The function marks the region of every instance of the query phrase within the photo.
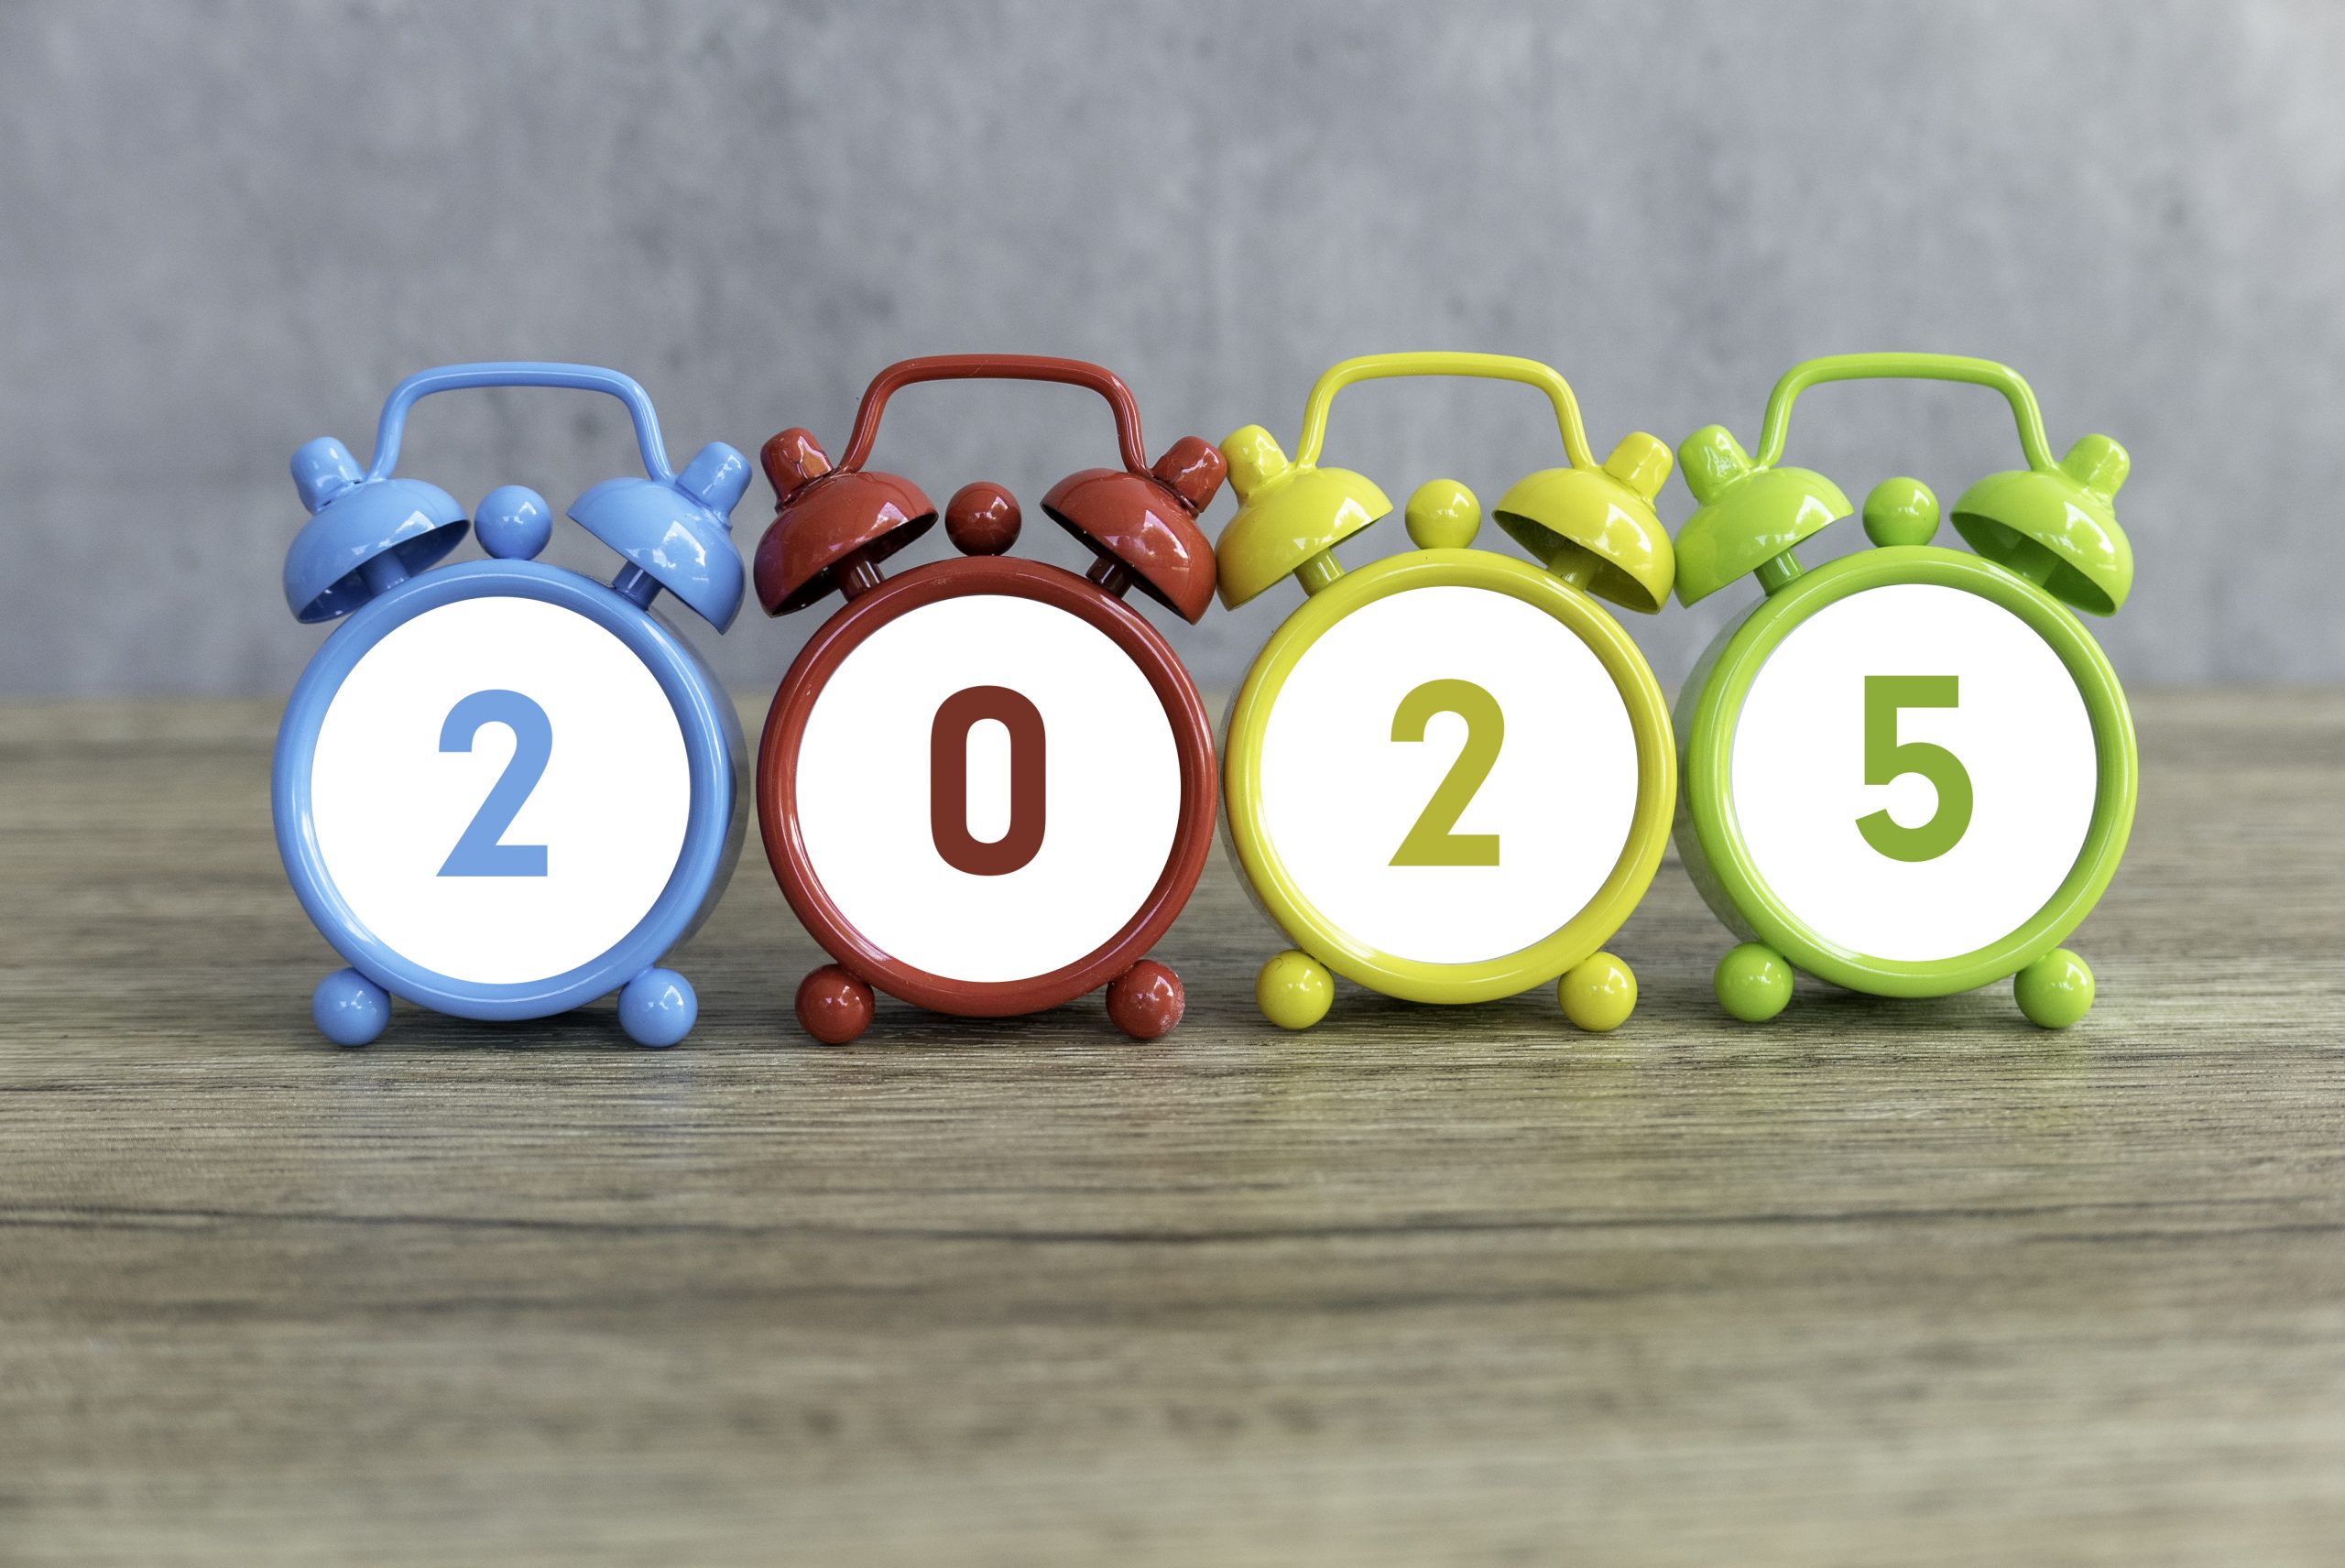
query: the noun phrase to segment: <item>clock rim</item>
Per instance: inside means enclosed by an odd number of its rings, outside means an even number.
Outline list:
[[[279,854],[290,884],[318,931],[350,965],[391,994],[440,1013],[483,1021],[506,1021],[557,1015],[621,989],[693,932],[720,898],[734,868],[747,823],[741,806],[747,757],[737,714],[712,672],[675,629],[602,583],[565,569],[532,561],[481,560],[436,568],[372,599],[338,626],[303,670],[280,722],[271,768],[272,815]],[[658,898],[626,936],[592,960],[553,976],[511,983],[471,982],[428,969],[389,947],[359,920],[327,872],[310,822],[316,740],[326,712],[353,669],[389,633],[419,615],[459,601],[487,597],[529,598],[579,614],[616,637],[650,670],[675,713],[686,753],[691,802],[682,847]]]
[[[1984,558],[1936,546],[1879,546],[1809,570],[1728,624],[1686,681],[1692,718],[1681,727],[1681,768],[1685,783],[1676,842],[1687,870],[1716,913],[1740,938],[1762,942],[1800,969],[1846,989],[1883,996],[1916,998],[1959,994],[2012,976],[2058,945],[2088,917],[2113,878],[2129,839],[2138,795],[2138,747],[2122,690],[2105,653],[2073,613],[2027,580]],[[1919,584],[1971,592],[2016,615],[2049,645],[2076,684],[2094,733],[2096,781],[2093,811],[2074,865],[2046,901],[2010,933],[1967,953],[1929,960],[1886,960],[1830,942],[1805,925],[1768,886],[1733,822],[1730,784],[1732,741],[1743,702],[1761,666],[1790,633],[1827,604],[1872,588]]]
[[[1144,957],[1177,919],[1199,879],[1214,837],[1218,803],[1212,726],[1194,681],[1169,644],[1136,610],[1083,577],[1054,565],[1013,557],[968,557],[931,562],[895,575],[849,602],[822,625],[792,662],[778,687],[762,733],[756,771],[757,813],[769,864],[794,914],[833,960],[875,989],[943,1015],[978,1018],[1022,1016],[1062,1005],[1101,988]],[[1004,981],[961,981],[899,961],[861,933],[823,887],[812,865],[795,814],[797,757],[816,699],[846,658],[880,626],[931,604],[984,593],[1028,598],[1074,615],[1111,639],[1140,670],[1165,712],[1182,771],[1182,800],[1172,850],[1151,891],[1113,937],[1087,955],[1042,975]]]
[[[1511,996],[1554,980],[1600,949],[1625,923],[1649,890],[1669,837],[1678,764],[1668,708],[1652,670],[1625,629],[1593,596],[1524,561],[1487,550],[1463,548],[1411,550],[1347,572],[1300,605],[1266,643],[1230,706],[1225,746],[1226,841],[1256,901],[1287,939],[1347,978],[1384,995],[1423,1003],[1466,1005]],[[1627,838],[1606,879],[1587,902],[1547,936],[1513,953],[1461,963],[1434,963],[1390,954],[1358,941],[1317,909],[1278,857],[1261,817],[1260,779],[1262,746],[1276,698],[1305,651],[1336,623],[1369,603],[1397,593],[1435,586],[1466,586],[1505,593],[1553,615],[1596,654],[1627,710],[1637,754],[1637,797]]]

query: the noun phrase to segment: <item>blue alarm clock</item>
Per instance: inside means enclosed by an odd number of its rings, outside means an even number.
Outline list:
[[[736,862],[745,822],[746,753],[734,707],[703,661],[652,607],[662,590],[723,632],[736,619],[745,583],[729,516],[750,479],[744,455],[724,442],[705,445],[680,474],[670,468],[650,399],[632,378],[597,366],[492,362],[430,369],[400,383],[383,408],[371,464],[363,474],[339,440],[310,441],[292,458],[292,478],[311,516],[287,553],[283,583],[289,606],[303,623],[344,618],[296,684],[274,748],[272,799],[277,840],[291,885],[318,930],[349,964],[316,987],[312,1019],[336,1043],[362,1046],[383,1031],[393,995],[442,1013],[482,1020],[543,1018],[618,991],[621,1026],[639,1044],[665,1047],[683,1038],[698,1016],[693,985],[660,963],[712,909]],[[594,485],[567,514],[624,560],[609,584],[533,560],[549,540],[553,517],[542,496],[517,485],[493,490],[471,519],[490,559],[438,566],[464,538],[468,519],[447,491],[395,472],[408,409],[431,393],[492,386],[604,391],[630,411],[646,474]]]

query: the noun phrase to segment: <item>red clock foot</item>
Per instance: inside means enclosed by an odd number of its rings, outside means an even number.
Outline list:
[[[1183,985],[1173,970],[1152,960],[1141,960],[1110,984],[1107,995],[1107,1007],[1111,1021],[1126,1034],[1139,1040],[1154,1040],[1166,1035],[1180,1022],[1184,1012],[1185,996]]]
[[[837,965],[824,965],[807,975],[796,992],[795,1014],[802,1029],[816,1040],[827,1045],[843,1045],[853,1041],[867,1028],[873,1018],[875,1003],[871,988]]]

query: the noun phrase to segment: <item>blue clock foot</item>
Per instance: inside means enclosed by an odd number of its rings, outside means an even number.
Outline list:
[[[1714,989],[1721,1005],[1732,1016],[1745,1022],[1763,1022],[1779,1015],[1790,1002],[1794,989],[1794,969],[1784,958],[1761,943],[1747,942],[1734,948],[1722,957],[1714,974]]]
[[[635,1042],[647,1047],[663,1049],[680,1042],[692,1029],[697,1018],[697,996],[690,982],[675,971],[656,967],[648,969],[627,984],[619,996],[619,1015],[623,1029]]]
[[[2014,978],[2014,997],[2025,1017],[2039,1027],[2051,1029],[2065,1029],[2083,1019],[2095,999],[2095,979],[2088,964],[2073,951],[2056,948],[2021,971]]]
[[[389,1019],[390,1007],[388,993],[353,969],[345,968],[324,976],[313,993],[311,1013],[316,1027],[327,1039],[343,1047],[361,1047],[380,1037]]]

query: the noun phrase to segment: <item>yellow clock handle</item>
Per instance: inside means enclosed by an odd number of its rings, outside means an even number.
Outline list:
[[[1520,382],[1544,390],[1555,409],[1562,439],[1572,466],[1588,471],[1598,467],[1587,440],[1576,397],[1568,383],[1551,366],[1524,357],[1461,352],[1404,352],[1358,356],[1337,363],[1322,375],[1309,394],[1294,463],[1298,466],[1315,465],[1322,452],[1330,407],[1337,391],[1359,381],[1402,377],[1456,376]]]

